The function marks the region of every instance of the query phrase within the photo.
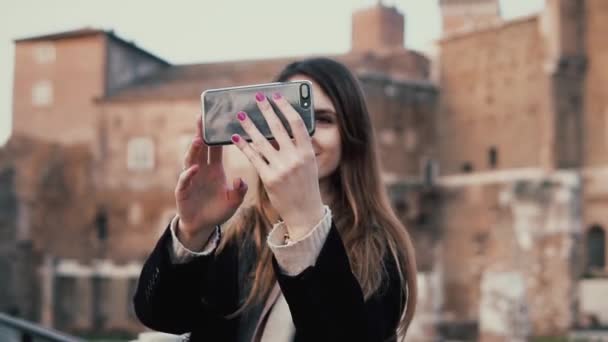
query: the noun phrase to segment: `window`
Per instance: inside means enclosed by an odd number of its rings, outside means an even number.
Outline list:
[[[415,129],[411,128],[409,128],[405,130],[404,135],[404,143],[405,147],[408,152],[411,152],[416,151],[415,150],[418,145],[418,135]]]
[[[141,137],[133,138],[128,142],[127,149],[127,166],[129,170],[136,171],[141,171],[150,170],[154,168],[154,143],[151,138]]]
[[[379,136],[380,142],[384,145],[390,145],[394,144],[396,140],[396,136],[395,131],[387,129],[385,129],[380,132]]]
[[[143,220],[144,214],[143,208],[141,204],[137,202],[133,202],[130,206],[128,212],[128,221],[130,225],[136,226],[141,224]]]
[[[385,96],[390,97],[395,97],[397,96],[399,91],[398,90],[397,86],[396,86],[393,84],[389,84],[384,87],[384,92]]]
[[[392,184],[387,187],[387,191],[392,205],[394,209],[398,215],[403,215],[407,212],[408,208],[408,204],[406,198],[406,185],[398,183],[396,184]]]
[[[427,224],[429,220],[428,217],[428,215],[424,213],[419,213],[416,218],[416,224],[417,224],[422,226]]]
[[[17,240],[22,241],[27,241],[31,240],[31,219],[30,204],[25,201],[19,201],[17,208],[17,227],[16,236]]]
[[[605,250],[606,244],[605,233],[604,229],[600,226],[594,225],[588,230],[587,235],[586,244],[587,242],[587,269],[591,272],[600,270],[604,270],[606,263],[606,257]]]
[[[395,211],[398,215],[402,215],[403,214],[407,211],[408,207],[406,202],[405,199],[401,198],[394,199],[393,206],[395,210]]]
[[[55,47],[52,43],[46,42],[42,43],[35,47],[34,52],[34,57],[37,63],[42,64],[49,64],[54,62],[56,58],[56,51]]]
[[[424,160],[422,172],[422,180],[425,185],[432,185],[435,179],[438,177],[439,173],[439,166],[437,161],[433,159],[429,158],[428,158]]]
[[[498,163],[498,152],[496,147],[491,147],[488,152],[488,161],[490,168],[494,169],[495,168],[497,167]]]
[[[97,237],[100,241],[104,241],[107,239],[108,235],[108,216],[106,211],[104,208],[100,208],[96,216],[95,221],[97,236]]]
[[[32,105],[39,107],[48,106],[52,104],[53,100],[53,88],[51,82],[47,80],[42,80],[35,83],[32,89]]]

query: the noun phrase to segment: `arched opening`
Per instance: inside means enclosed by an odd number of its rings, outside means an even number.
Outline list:
[[[588,230],[587,235],[586,241],[587,249],[587,270],[591,272],[596,271],[601,271],[605,269],[606,263],[606,243],[605,230],[601,226],[595,225]]]

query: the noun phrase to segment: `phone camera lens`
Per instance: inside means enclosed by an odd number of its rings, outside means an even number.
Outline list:
[[[301,96],[304,99],[308,99],[310,96],[310,90],[308,84],[302,84],[300,88]]]

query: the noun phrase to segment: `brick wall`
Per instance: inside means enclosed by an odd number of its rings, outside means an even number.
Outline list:
[[[404,44],[404,27],[405,23],[404,16],[393,7],[391,8],[379,5],[356,12],[353,16],[352,27],[352,51],[378,51],[403,48]]]
[[[449,35],[460,32],[471,31],[494,24],[500,21],[500,5],[498,0],[440,0],[442,19],[443,35]]]
[[[18,274],[15,265],[12,261],[16,254],[17,223],[18,217],[18,200],[15,187],[15,175],[16,171],[12,162],[7,154],[7,149],[3,147],[0,151],[0,275],[2,275],[2,279],[4,291],[0,291],[0,311],[5,312],[13,310],[17,307],[16,298],[16,281]]]
[[[104,91],[104,74],[103,67],[105,62],[104,39],[102,34],[82,37],[50,41],[26,41],[16,43],[13,103],[13,134],[29,136],[39,139],[68,144],[83,142],[92,142],[95,138],[95,130],[96,120],[93,99],[102,95]],[[52,102],[44,106],[35,106],[32,102],[32,90],[39,81],[46,81],[52,89]]]
[[[560,336],[568,331],[575,319],[576,281],[580,271],[572,261],[575,257],[581,232],[580,207],[580,183],[577,173],[550,174],[498,173],[489,178],[476,175],[446,177],[442,181],[441,203],[438,208],[442,230],[441,253],[444,293],[443,313],[446,320],[480,322],[481,341],[510,340],[532,336]]]
[[[415,83],[397,82],[382,78],[364,77],[362,82],[375,130],[376,138],[379,149],[379,155],[387,181],[408,179],[421,180],[425,162],[432,160],[437,160],[435,125],[436,103],[438,95],[436,89],[429,85],[420,85]]]
[[[608,136],[606,132],[608,125],[608,45],[604,33],[608,30],[608,3],[601,0],[585,0],[585,26],[586,38],[583,43],[586,51],[587,65],[583,99],[584,103],[583,129],[584,135],[584,199],[583,209],[584,215],[584,224],[586,231],[596,224],[606,230],[608,226],[608,218],[605,211],[608,206],[608,174],[605,169],[608,161]],[[586,248],[582,253],[579,263],[584,266],[586,262]],[[604,249],[608,251],[608,241]],[[604,273],[608,273],[608,267]]]
[[[584,151],[585,165],[589,167],[605,166],[608,162],[608,136],[605,132],[608,128],[608,46],[605,33],[608,32],[608,2],[601,0],[585,0],[586,36],[585,44],[588,64],[585,86],[584,105],[585,119],[584,123],[585,139]]]
[[[438,117],[438,139],[442,174],[453,174],[461,172],[465,163],[470,163],[474,171],[490,170],[489,159],[490,148],[497,149],[497,168],[513,168],[537,166],[540,162],[542,131],[545,127],[543,117],[547,112],[545,100],[548,86],[542,67],[542,48],[536,17],[508,23],[500,27],[446,39],[440,42],[440,107]]]

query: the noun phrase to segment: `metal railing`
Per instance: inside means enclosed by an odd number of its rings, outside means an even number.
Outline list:
[[[39,325],[20,319],[1,313],[0,314],[0,341],[5,342],[84,342],[84,340],[50,329],[44,328]]]

